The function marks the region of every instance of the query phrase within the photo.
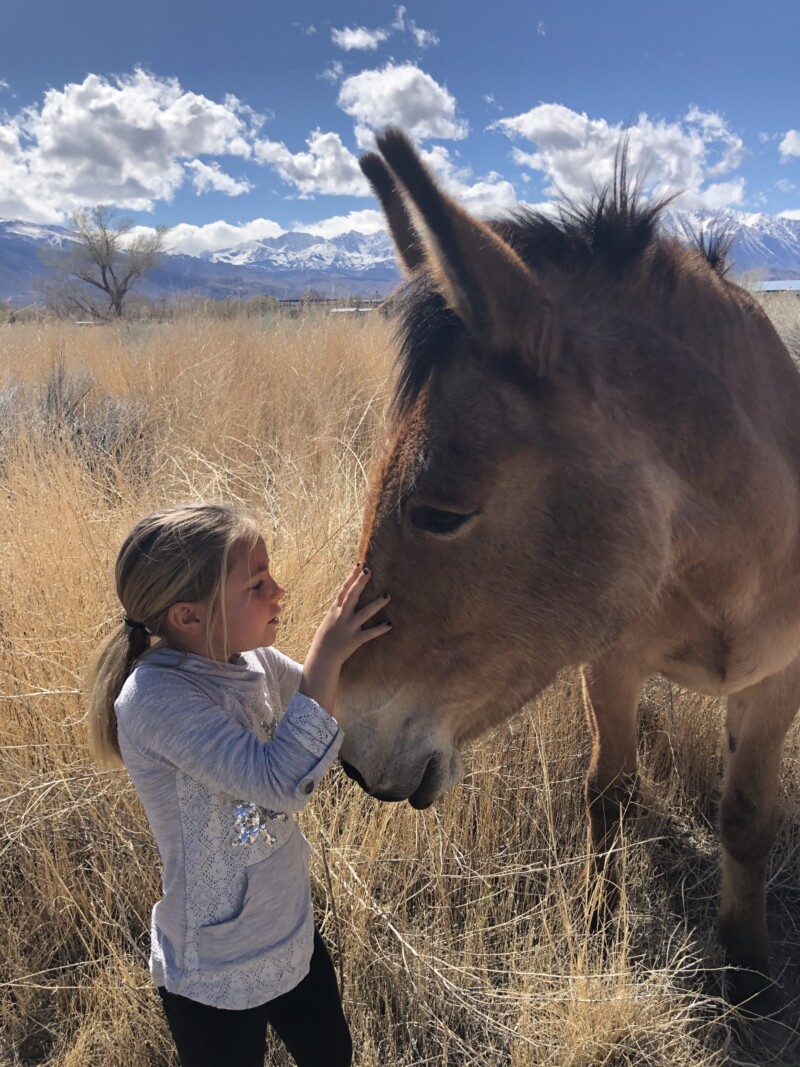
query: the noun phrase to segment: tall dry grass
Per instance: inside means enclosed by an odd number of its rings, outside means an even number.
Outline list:
[[[65,324],[0,328],[0,687],[2,860],[0,864],[0,1064],[124,1067],[177,1063],[146,970],[149,911],[159,892],[158,858],[141,809],[124,772],[97,772],[85,756],[80,685],[87,657],[119,612],[110,580],[119,543],[138,516],[166,503],[209,497],[238,501],[258,513],[280,578],[291,590],[282,628],[282,648],[299,658],[356,549],[366,465],[380,435],[389,378],[392,339],[384,318],[374,315],[218,323],[200,319],[176,324],[82,330]],[[627,893],[604,946],[585,930],[575,886],[585,853],[581,787],[588,747],[576,678],[567,675],[532,708],[470,752],[464,782],[427,813],[373,803],[335,771],[300,821],[315,851],[312,874],[319,920],[342,972],[358,1064],[421,1064],[703,1067],[734,1061],[730,1020],[720,996],[720,955],[713,936],[717,851],[713,823],[719,770],[720,708],[652,680],[641,705],[647,811],[623,843]],[[776,965],[791,998],[800,993],[799,752],[797,729],[786,746],[784,816],[772,864],[770,897]],[[288,1064],[283,1048],[270,1044],[271,1063]]]

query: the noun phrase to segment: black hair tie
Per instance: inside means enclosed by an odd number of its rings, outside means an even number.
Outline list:
[[[126,615],[123,618],[123,624],[132,631],[140,630],[146,632],[147,628],[144,623],[133,620]]]

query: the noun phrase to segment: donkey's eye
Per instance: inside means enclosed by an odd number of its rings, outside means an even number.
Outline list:
[[[455,532],[478,512],[465,513],[446,510],[423,505],[413,507],[409,515],[411,523],[415,528],[436,534],[449,534]]]

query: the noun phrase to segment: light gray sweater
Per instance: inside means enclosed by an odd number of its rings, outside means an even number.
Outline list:
[[[344,737],[335,720],[312,699],[297,693],[302,667],[273,648],[259,649],[226,664],[156,645],[140,659],[115,704],[121,754],[146,811],[163,863],[163,895],[152,912],[150,972],[157,986],[206,1004],[229,1009],[253,1008],[295,987],[308,971],[314,941],[306,842],[290,813],[300,811],[335,758]]]

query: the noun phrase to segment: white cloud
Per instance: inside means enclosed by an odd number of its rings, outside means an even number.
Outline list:
[[[392,30],[400,32],[406,31],[413,37],[416,44],[421,50],[436,46],[441,42],[435,32],[418,27],[414,19],[406,19],[407,11],[406,6],[400,5],[397,9],[395,18],[390,26]]]
[[[779,151],[781,156],[782,162],[786,162],[791,157],[800,157],[800,131],[791,128],[784,136],[779,145]]]
[[[19,155],[21,150],[19,131],[10,125],[0,125],[0,154],[3,154],[13,159]]]
[[[295,223],[292,229],[329,239],[353,231],[368,234],[380,232],[386,229],[383,213],[377,209],[365,209],[351,212],[346,215],[334,216],[315,223]]]
[[[379,44],[386,40],[389,35],[388,31],[381,29],[370,30],[364,27],[345,27],[341,29],[331,28],[331,36],[334,44],[346,51],[357,50],[376,50]]]
[[[789,210],[783,211],[778,214],[778,217],[782,218],[786,218],[792,220],[800,220],[800,209],[791,209]]]
[[[792,192],[796,189],[796,185],[788,179],[780,179],[775,182],[775,186],[781,193],[788,193]]]
[[[536,31],[538,35],[543,37],[546,36],[546,29],[544,21],[538,21]]]
[[[723,210],[743,203],[745,191],[745,179],[740,177],[726,182],[713,183],[700,190],[689,190],[676,200],[676,204],[682,208],[701,207],[711,211]]]
[[[439,38],[435,32],[418,27],[412,20],[409,25],[409,31],[414,38],[416,45],[423,50],[428,48],[437,46],[440,42]]]
[[[181,161],[203,155],[229,155],[245,158],[251,154],[250,139],[261,118],[230,95],[222,104],[183,89],[175,78],[159,78],[139,69],[132,74],[108,79],[90,73],[82,82],[47,91],[40,106],[27,107],[0,127],[3,150],[0,154],[0,215],[53,222],[79,207],[109,202],[123,209],[149,210],[157,200],[170,200],[187,176]]]
[[[321,73],[317,75],[318,80],[323,80],[335,85],[341,80],[344,74],[344,67],[341,61],[335,59]]]
[[[284,181],[295,186],[303,197],[309,197],[315,194],[364,196],[368,191],[368,186],[358,166],[357,159],[343,144],[338,134],[333,132],[324,133],[317,128],[306,141],[309,151],[294,153],[282,142],[262,140],[255,143],[255,155],[258,160],[273,167]]]
[[[344,50],[374,51],[394,33],[408,33],[413,39],[417,47],[422,50],[437,46],[440,42],[438,35],[433,31],[419,27],[413,19],[407,18],[407,9],[402,4],[397,8],[395,17],[389,27],[370,29],[362,26],[337,28],[331,28],[331,36],[333,43]]]
[[[513,139],[524,138],[535,146],[531,153],[514,146],[511,156],[517,164],[545,174],[548,184],[544,192],[552,196],[562,194],[574,199],[584,199],[609,183],[613,176],[614,156],[623,132],[628,138],[628,161],[631,172],[642,176],[647,191],[655,195],[681,192],[680,205],[684,208],[705,207],[713,210],[741,203],[746,182],[740,177],[732,177],[725,181],[709,182],[736,169],[745,157],[743,141],[729,129],[721,116],[692,107],[680,122],[654,121],[644,114],[629,128],[600,119],[593,119],[559,104],[542,104],[520,115],[499,120],[491,126]]]
[[[454,97],[428,74],[413,64],[397,65],[390,63],[382,69],[368,70],[347,78],[342,84],[338,99],[340,108],[356,120],[356,140],[361,147],[371,147],[373,142],[371,132],[390,124],[401,126],[416,140],[433,138],[462,139],[468,134],[468,122],[456,117],[456,102]]]
[[[196,159],[185,164],[186,169],[192,173],[192,184],[199,195],[210,190],[221,192],[230,196],[235,196],[248,192],[252,189],[252,184],[246,179],[236,179],[221,171],[219,164],[215,162],[208,165]]]
[[[371,196],[371,189],[358,168],[356,158],[343,148],[337,134],[322,134],[317,130],[309,140],[310,152],[293,154],[283,145],[257,145],[256,152],[259,157],[266,154],[265,161],[274,166],[282,177],[293,184],[306,196],[319,192]],[[435,173],[443,188],[470,210],[483,217],[501,214],[518,205],[516,194],[512,185],[493,172],[476,179],[470,168],[456,165],[445,146],[437,145],[420,154]],[[385,229],[383,213],[376,208],[366,208],[335,216],[313,223],[295,223],[292,228],[328,238],[355,230],[367,234]]]
[[[421,156],[435,174],[446,191],[470,211],[481,217],[495,217],[503,214],[520,205],[513,185],[495,172],[491,172],[479,178],[475,178],[471,168],[455,164],[446,147],[437,145],[428,150],[421,151]]]
[[[683,119],[691,131],[699,131],[705,146],[716,144],[721,146],[721,156],[717,163],[707,168],[705,172],[707,178],[724,174],[741,166],[747,154],[742,139],[728,129],[724,119],[716,112],[704,112],[693,105]]]
[[[4,91],[10,89],[10,84],[7,80],[0,78],[0,91]]]
[[[236,225],[220,220],[200,226],[182,223],[169,230],[166,242],[169,252],[197,256],[205,252],[213,252],[232,247],[245,242],[280,236],[287,231],[277,223],[267,219],[259,218],[249,222]],[[151,227],[137,226],[132,229],[131,236],[149,235],[155,232]]]

